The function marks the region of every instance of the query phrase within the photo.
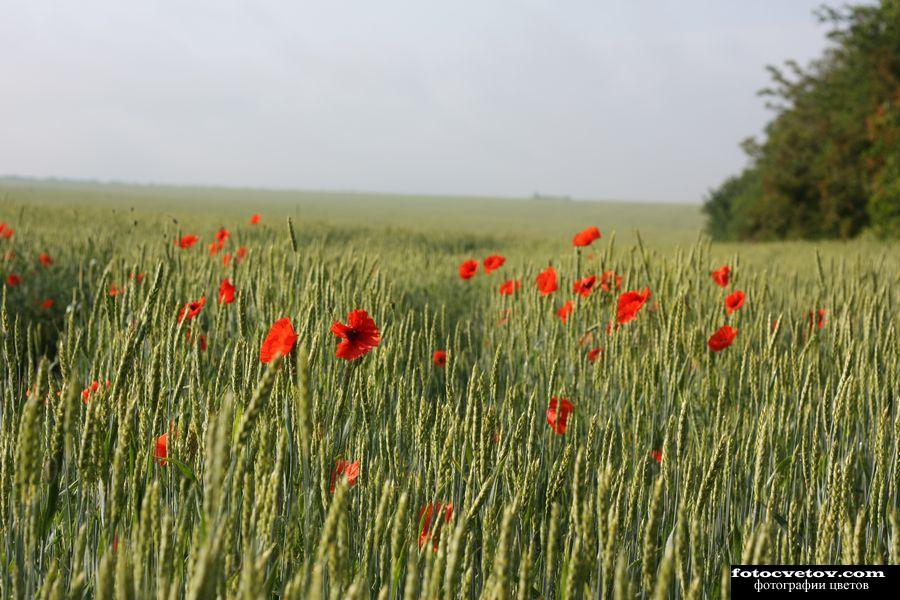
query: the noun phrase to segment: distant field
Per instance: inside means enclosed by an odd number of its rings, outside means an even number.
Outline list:
[[[548,238],[565,234],[586,222],[602,224],[604,231],[617,230],[620,239],[631,240],[634,228],[640,228],[645,238],[664,240],[671,243],[693,242],[703,223],[698,206],[557,200],[553,199],[518,199],[389,195],[376,194],[156,186],[5,180],[0,178],[0,198],[7,197],[11,202],[115,209],[120,212],[132,209],[145,214],[164,212],[193,217],[205,214],[213,220],[254,212],[264,212],[269,220],[291,216],[297,221],[328,224],[337,227],[388,227],[419,231],[436,229],[502,237]]]
[[[0,597],[466,598],[727,598],[729,564],[879,564],[900,562],[900,346],[897,335],[900,254],[897,247],[870,242],[719,245],[707,242],[698,207],[505,199],[447,198],[42,183],[0,181],[0,548]],[[593,225],[603,234],[576,248],[572,236]]]

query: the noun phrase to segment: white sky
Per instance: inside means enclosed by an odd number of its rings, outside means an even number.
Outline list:
[[[0,174],[331,190],[493,195],[568,194],[582,198],[694,201],[745,163],[737,143],[758,131],[771,116],[754,92],[769,83],[763,65],[793,58],[806,62],[825,47],[824,31],[810,13],[822,0],[471,0],[252,1],[0,0]]]

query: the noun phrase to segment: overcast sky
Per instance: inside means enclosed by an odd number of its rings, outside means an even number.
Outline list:
[[[824,33],[811,14],[822,0],[474,0],[248,1],[0,0],[0,174],[332,190],[494,195],[566,194],[581,198],[699,202],[707,190],[744,165],[739,140],[758,132],[771,115],[755,92],[768,83],[764,64],[815,57],[825,45]]]

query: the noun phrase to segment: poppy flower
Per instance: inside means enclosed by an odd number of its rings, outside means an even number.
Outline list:
[[[20,276],[14,273],[8,275],[6,282],[10,287],[14,287],[22,283],[22,280]]]
[[[497,269],[501,267],[505,262],[505,257],[497,255],[492,255],[487,257],[484,261],[484,265],[485,273],[488,274]]]
[[[92,393],[96,392],[99,388],[99,382],[95,380],[89,386],[84,389],[82,393],[83,401],[86,404],[88,404],[88,401]]]
[[[809,314],[809,327],[812,328],[815,321],[818,329],[822,329],[825,325],[825,321],[826,309],[818,309],[818,311],[813,312],[812,310]]]
[[[339,458],[336,462],[330,478],[330,493],[334,493],[336,484],[341,476],[346,477],[348,487],[353,487],[356,483],[359,475],[360,461],[350,462]]]
[[[189,234],[184,236],[176,242],[178,246],[182,249],[189,249],[198,241],[198,237],[195,235]]]
[[[611,284],[614,279],[615,282],[614,287],[615,291],[621,289],[622,283],[622,277],[613,271],[606,271],[601,276],[601,280],[600,284],[601,288],[604,292],[611,292],[613,286]]]
[[[39,255],[38,260],[43,266],[48,267],[52,265],[53,261],[49,254],[44,252]]]
[[[6,230],[7,226],[8,225],[4,222],[0,222],[0,236]]]
[[[250,218],[250,223],[251,225],[255,225],[259,223],[261,218],[259,214],[253,214]]]
[[[84,404],[88,404],[89,399],[92,394],[98,391],[100,385],[98,381],[93,380],[90,385],[83,390],[82,395]],[[111,384],[109,380],[106,380],[106,387],[109,388]]]
[[[712,272],[711,276],[714,282],[719,286],[723,288],[727,287],[729,283],[730,275],[730,267],[727,265],[725,265],[720,268]]]
[[[438,536],[435,536],[432,530],[432,521],[434,521],[434,531],[438,531],[439,523],[442,516],[445,523],[450,523],[452,517],[453,507],[452,503],[443,504],[439,502],[435,504],[430,503],[422,507],[419,516],[421,527],[418,543],[420,550],[430,537],[434,536],[433,547],[435,553],[438,549]]]
[[[598,358],[602,355],[603,351],[603,347],[595,347],[588,352],[588,360],[591,362],[596,362]]]
[[[594,275],[575,281],[573,285],[573,291],[583,297],[588,297],[593,289],[597,279]]]
[[[42,309],[47,310],[51,309],[54,305],[55,303],[53,299],[48,298],[40,301],[39,300],[39,304]]]
[[[589,245],[601,237],[601,233],[597,227],[590,227],[576,234],[573,238],[573,245],[577,247],[584,247]]]
[[[219,289],[219,295],[218,300],[219,304],[229,304],[233,302],[235,298],[235,287],[228,278],[222,279]]]
[[[521,288],[521,282],[518,280],[509,280],[500,285],[499,290],[499,295],[512,295]]]
[[[743,291],[738,290],[728,295],[725,299],[725,306],[727,314],[730,315],[744,305],[745,295]]]
[[[215,234],[216,241],[220,244],[220,248],[225,243],[230,235],[230,233],[227,229],[223,227]]]
[[[439,367],[443,367],[446,365],[447,355],[446,351],[442,350],[436,350],[433,355],[433,364]]]
[[[223,255],[223,266],[227,267],[232,257],[231,253],[227,253]]]
[[[567,426],[567,422],[569,415],[573,412],[574,408],[570,401],[565,398],[560,398],[552,397],[549,404],[546,414],[547,422],[556,434],[561,435],[565,434]]]
[[[558,289],[557,280],[557,274],[555,270],[551,265],[536,277],[536,284],[539,291],[542,295],[547,295],[554,292]]]
[[[291,352],[298,337],[289,318],[282,318],[274,323],[270,329],[260,349],[259,358],[262,363],[269,363],[279,356],[286,356]]]
[[[197,301],[185,304],[179,312],[178,315],[178,322],[181,323],[186,317],[189,321],[199,315],[206,302],[205,297],[201,297],[201,299]]]
[[[354,310],[347,314],[347,326],[339,322],[334,322],[331,329],[332,334],[343,340],[337,345],[336,356],[345,360],[354,360],[366,354],[380,344],[380,333],[373,319],[363,310]]]
[[[708,343],[709,348],[714,352],[719,352],[730,346],[733,342],[737,335],[738,331],[729,326],[725,325],[718,330],[709,338]]]
[[[238,262],[242,261],[246,258],[247,252],[247,248],[242,246],[243,247],[239,247],[236,253],[236,257]]]
[[[143,283],[145,277],[145,273],[130,273],[129,278],[129,279],[134,281],[139,285]]]
[[[216,255],[222,248],[223,244],[219,242],[215,241],[208,244],[209,255],[212,256]]]
[[[206,351],[208,346],[207,345],[207,336],[201,334],[198,339],[199,345],[201,351]],[[186,338],[190,341],[192,338],[192,334],[191,330],[186,330]]]
[[[655,449],[650,452],[650,457],[659,464],[661,464],[662,458],[662,454],[661,450]]]
[[[1,230],[0,232],[0,236],[1,236],[5,239],[10,239],[14,233],[14,229],[7,227]]]
[[[474,260],[470,259],[460,264],[459,269],[459,275],[463,280],[467,280],[471,278],[475,275],[477,271],[478,263]]]
[[[573,301],[569,300],[557,311],[557,315],[563,323],[566,323],[568,318],[574,310]]]
[[[164,433],[156,438],[154,453],[153,457],[161,467],[167,466],[167,433]]]
[[[650,297],[650,293],[649,288],[645,288],[642,292],[633,291],[629,291],[619,296],[617,306],[617,323],[622,324],[632,321]]]
[[[125,290],[120,288],[114,283],[109,286],[108,292],[109,297],[115,297],[124,293]]]

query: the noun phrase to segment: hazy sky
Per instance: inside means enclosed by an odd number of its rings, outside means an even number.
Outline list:
[[[771,115],[755,92],[768,83],[764,64],[815,57],[825,45],[824,32],[810,13],[822,0],[474,0],[250,1],[0,0],[0,174],[338,190],[491,195],[567,194],[582,198],[699,201],[708,189],[744,165],[739,140],[758,132]]]

